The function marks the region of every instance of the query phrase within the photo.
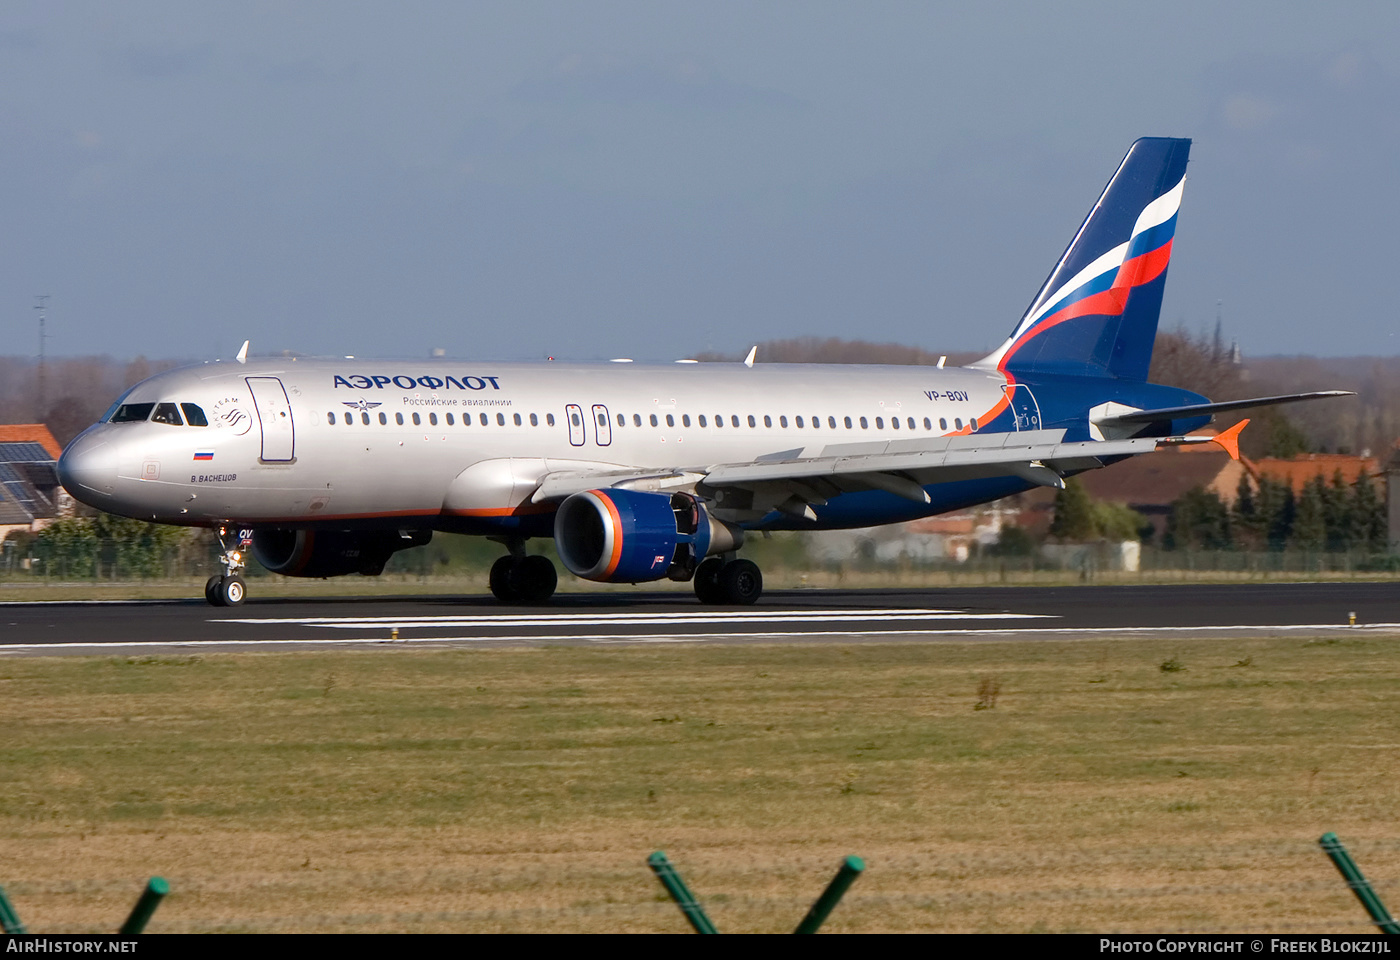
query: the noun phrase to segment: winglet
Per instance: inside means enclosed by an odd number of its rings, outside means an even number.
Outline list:
[[[250,340],[245,340],[242,346],[236,355],[235,359],[241,364],[246,363],[247,355],[250,343]]]
[[[1244,419],[1228,429],[1223,431],[1213,438],[1213,442],[1218,444],[1235,460],[1240,460],[1239,441],[1239,436],[1242,431],[1249,423],[1250,419]]]
[[[755,344],[751,349],[743,362],[746,367],[752,368],[754,364],[756,357],[757,346]]]

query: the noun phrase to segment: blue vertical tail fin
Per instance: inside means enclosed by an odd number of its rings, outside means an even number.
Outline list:
[[[991,366],[1010,374],[1054,373],[1145,381],[1151,358],[1191,141],[1187,139],[1143,138],[1135,142],[1006,343],[974,366]]]

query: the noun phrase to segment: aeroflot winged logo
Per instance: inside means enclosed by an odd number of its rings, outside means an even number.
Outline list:
[[[358,374],[345,376],[339,375],[334,376],[334,388],[344,387],[355,390],[382,389],[392,386],[402,390],[425,389],[434,391],[444,389],[448,391],[456,390],[479,391],[489,389],[500,390],[499,378],[494,376],[480,376],[446,377],[426,376],[416,377],[405,375],[365,375]]]
[[[363,399],[356,401],[346,401],[342,402],[345,406],[365,412],[376,408],[383,404],[379,402],[369,402]]]

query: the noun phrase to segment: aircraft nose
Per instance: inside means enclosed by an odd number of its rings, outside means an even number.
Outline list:
[[[102,506],[103,502],[113,494],[118,473],[116,452],[110,443],[98,437],[90,436],[80,436],[64,450],[57,464],[58,477],[63,486],[75,499],[93,506]]]

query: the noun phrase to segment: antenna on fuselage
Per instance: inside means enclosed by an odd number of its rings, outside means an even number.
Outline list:
[[[754,345],[743,362],[746,367],[752,368],[756,358],[757,345]]]
[[[241,364],[247,363],[246,362],[250,342],[249,340],[245,340],[242,346],[236,355],[235,359]]]

